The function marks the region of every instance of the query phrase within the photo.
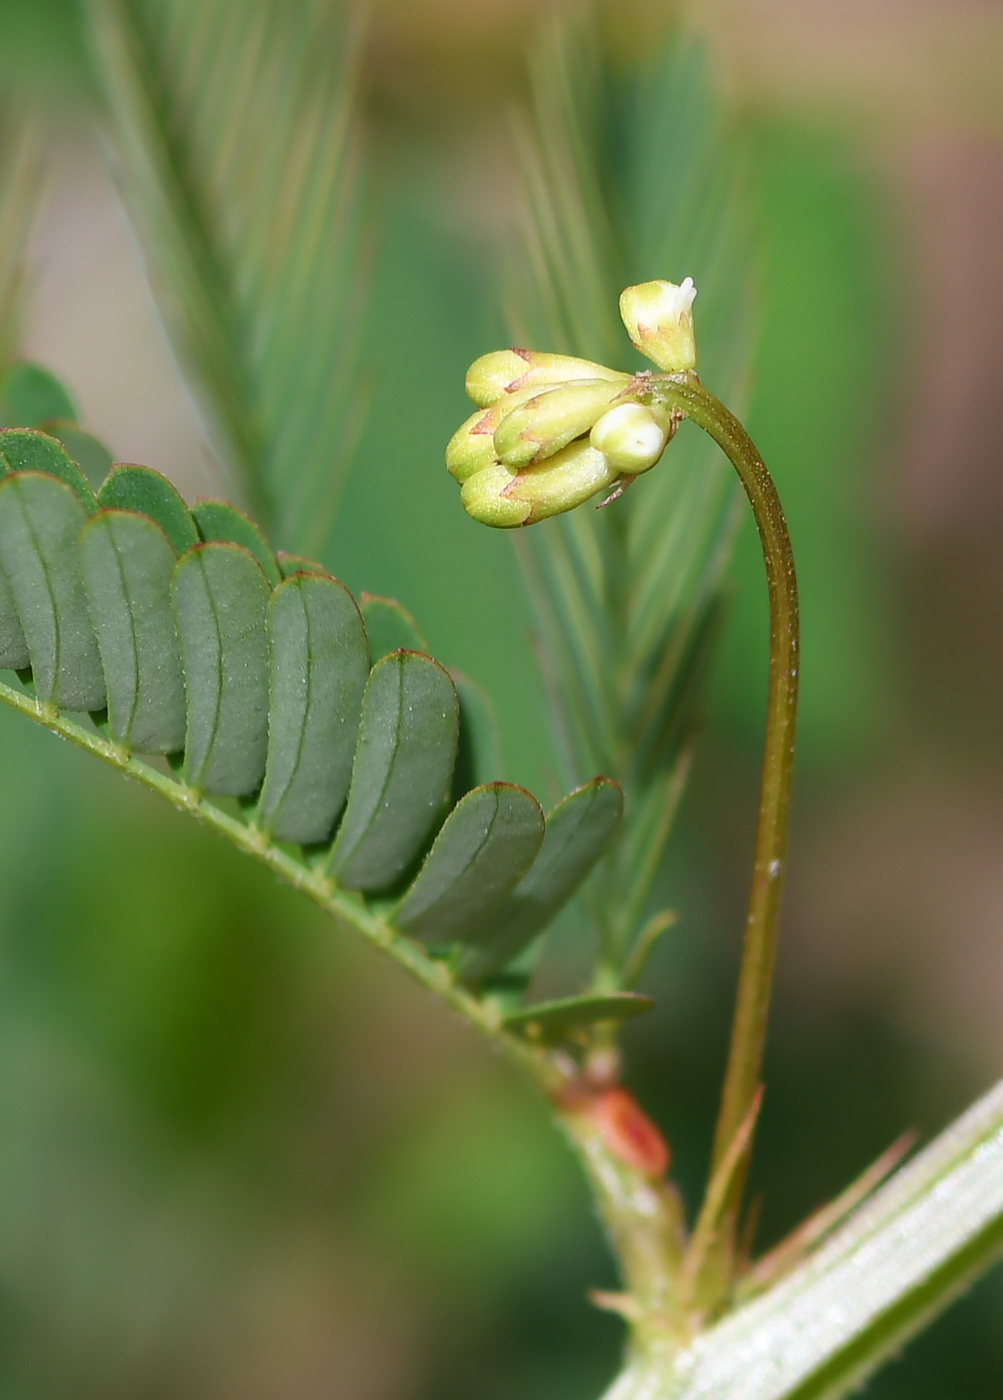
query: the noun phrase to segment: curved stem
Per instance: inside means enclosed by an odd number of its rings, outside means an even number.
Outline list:
[[[766,729],[754,864],[730,1048],[713,1148],[712,1178],[725,1159],[751,1108],[758,1088],[765,1041],[786,859],[799,675],[799,624],[797,586],[793,554],[782,506],[766,465],[743,426],[692,374],[652,376],[639,396],[650,404],[685,413],[717,442],[734,466],[754,512],[766,566],[770,615],[770,659]],[[720,1233],[729,1249],[744,1179],[743,1169],[730,1190]]]

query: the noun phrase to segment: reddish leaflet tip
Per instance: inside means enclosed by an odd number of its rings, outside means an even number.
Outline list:
[[[670,1162],[670,1149],[660,1131],[629,1092],[621,1088],[614,1088],[597,1095],[591,1102],[587,1111],[609,1151],[626,1165],[652,1178],[664,1177]]]

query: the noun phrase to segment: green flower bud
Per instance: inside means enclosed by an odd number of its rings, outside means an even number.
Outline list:
[[[600,379],[562,385],[535,396],[506,414],[494,433],[494,446],[497,457],[508,466],[519,468],[547,459],[587,432],[622,391],[622,385]]]
[[[506,414],[520,404],[532,398],[537,392],[532,386],[512,393],[487,409],[477,409],[453,436],[446,448],[446,466],[451,475],[461,484],[478,471],[498,460],[492,436]]]
[[[572,509],[615,483],[620,475],[603,454],[584,441],[576,441],[539,464],[514,473],[500,462],[485,468],[467,480],[461,492],[461,502],[471,516],[484,524],[504,528],[527,525]]]
[[[667,431],[648,407],[632,402],[624,402],[610,409],[595,423],[590,436],[591,445],[604,454],[613,467],[620,473],[634,475],[644,472],[654,466],[660,458],[671,435],[671,428]]]
[[[691,278],[686,278],[680,286],[664,281],[653,281],[626,288],[621,295],[619,304],[621,317],[634,345],[663,371],[673,373],[694,370],[697,360],[692,311],[696,290]]]
[[[464,482],[461,492],[461,502],[467,513],[482,524],[502,528],[510,528],[523,525],[532,508],[531,502],[510,498],[504,493],[517,479],[517,474],[502,464],[495,462],[479,471]]]
[[[508,349],[487,354],[476,360],[469,368],[466,379],[466,391],[472,402],[486,408],[505,396],[522,389],[558,384],[585,379],[604,379],[616,382],[628,382],[629,376],[595,363],[569,356],[518,349]]]

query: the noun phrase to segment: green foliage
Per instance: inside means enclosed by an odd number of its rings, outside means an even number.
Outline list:
[[[654,1004],[652,998],[632,992],[616,992],[603,995],[596,994],[556,999],[518,1010],[504,1017],[506,1028],[524,1030],[533,1037],[548,1041],[559,1041],[574,1033],[587,1030],[597,1023],[608,1024],[631,1019],[650,1009]]]
[[[544,838],[545,822],[541,807],[527,791],[511,784],[496,783],[473,789],[458,803],[442,828],[420,874],[395,916],[399,927],[419,937],[446,942],[471,939],[514,890],[535,860]]]
[[[103,509],[133,512],[150,517],[164,531],[177,555],[184,554],[197,543],[199,536],[192,516],[178,492],[168,480],[157,472],[143,466],[118,464],[114,467],[98,490],[98,502]]]
[[[544,33],[534,48],[531,103],[517,130],[529,212],[507,284],[508,320],[516,343],[628,367],[636,360],[616,317],[617,295],[625,283],[693,275],[700,293],[696,309],[701,375],[734,406],[750,343],[750,240],[738,183],[738,167],[698,49],[680,40],[650,66],[635,89],[624,95],[602,64],[595,35],[585,26],[557,26]],[[727,464],[711,443],[684,427],[659,464],[608,510],[583,509],[529,531],[517,541],[535,609],[543,668],[566,779],[575,782],[596,769],[618,775],[628,796],[624,832],[588,905],[601,948],[597,986],[623,986],[643,926],[687,769],[700,683],[719,624],[722,580],[737,517],[735,490]]]
[[[97,711],[105,705],[105,682],[76,552],[77,539],[88,518],[77,496],[62,481],[36,472],[9,475],[0,488],[0,554],[11,588],[30,658],[36,694],[42,702],[77,711]]]
[[[22,259],[30,221],[34,211],[38,180],[37,154],[33,130],[22,113],[12,111],[5,102],[0,101],[0,369],[6,370],[16,342],[18,304],[22,275]]]
[[[194,503],[191,514],[201,539],[206,543],[216,542],[237,544],[249,552],[258,563],[272,587],[278,586],[282,576],[275,556],[257,525],[245,514],[225,501],[202,499]]]
[[[606,851],[621,822],[625,803],[620,783],[599,776],[568,795],[549,816],[542,848],[527,876],[492,918],[484,923],[460,967],[468,980],[480,981],[500,971],[537,937],[576,891],[602,854]]]
[[[144,752],[170,754],[182,750],[185,744],[186,700],[182,663],[171,603],[171,584],[177,557],[167,537],[154,521],[142,515],[103,509],[81,532],[78,542],[81,570],[107,685],[108,729],[116,743]]]
[[[243,796],[257,791],[264,775],[268,738],[268,611],[270,592],[268,583],[254,556],[239,546],[222,542],[199,546],[182,557],[174,571],[172,587],[174,609],[184,668],[187,710],[184,775],[190,786],[217,794]]]
[[[12,365],[0,381],[0,414],[6,426],[25,427],[37,427],[54,420],[76,421],[78,415],[75,405],[60,380],[41,366],[23,362]]]
[[[276,588],[269,607],[269,744],[266,777],[260,800],[260,820],[263,828],[282,840],[308,844],[325,840],[348,793],[364,695],[369,672],[369,646],[359,610],[348,591],[340,582],[322,575],[296,573]]]
[[[601,778],[568,797],[546,822],[538,802],[522,789],[501,782],[474,788],[448,813],[461,724],[457,687],[439,663],[416,649],[392,648],[372,666],[364,617],[345,587],[308,561],[283,579],[266,542],[247,517],[220,502],[200,502],[190,515],[171,486],[144,467],[115,467],[95,497],[63,447],[39,431],[10,430],[0,435],[0,450],[10,468],[0,490],[0,631],[6,661],[31,668],[35,694],[46,710],[4,686],[2,697],[147,781],[184,808],[205,794],[246,799],[244,827],[210,808],[214,825],[254,852],[269,852],[272,838],[308,847],[302,858],[278,864],[291,883],[313,888],[314,870],[348,889],[381,894],[399,931],[438,948],[468,945],[464,980],[470,985],[508,961],[544,929],[602,856],[619,819],[623,799],[617,784]],[[463,680],[469,771],[493,760],[484,699]],[[406,641],[421,640],[408,615],[391,600],[368,599],[366,610],[375,632],[407,628]],[[129,750],[167,754],[184,778],[175,783],[131,763]],[[55,711],[103,711],[113,750]],[[412,943],[403,957],[430,982],[439,976],[431,959]],[[33,469],[38,463],[52,465],[58,476]]]
[[[290,7],[276,0],[236,8],[225,0],[85,0],[90,44],[114,123],[114,140],[129,201],[140,226],[165,322],[215,425],[238,492],[286,549],[317,550],[328,534],[363,403],[354,371],[364,277],[360,251],[359,144],[355,97],[359,37],[348,7],[312,0]]]

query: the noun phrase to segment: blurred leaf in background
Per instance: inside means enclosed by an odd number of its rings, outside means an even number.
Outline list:
[[[220,437],[223,460],[233,486],[283,549],[314,554],[325,543],[365,407],[357,371],[357,348],[365,297],[357,95],[361,39],[359,11],[327,0],[236,5],[224,0],[87,0],[84,9],[95,60],[114,120],[110,141],[119,159],[124,190],[139,224],[165,322]]]

